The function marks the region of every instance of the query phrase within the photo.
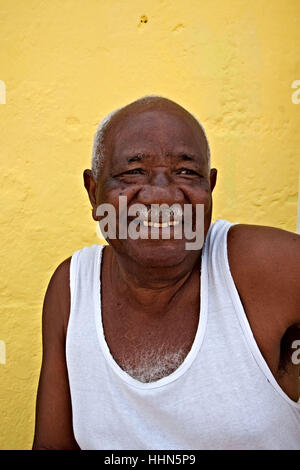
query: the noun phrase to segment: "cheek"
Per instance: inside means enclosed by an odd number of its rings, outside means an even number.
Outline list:
[[[99,199],[99,204],[108,203],[113,205],[117,214],[119,211],[119,206],[121,200],[124,206],[124,197],[127,198],[127,205],[133,199],[135,195],[142,188],[139,186],[133,186],[129,187],[124,184],[120,183],[115,188],[109,187],[103,188],[101,195]]]
[[[188,199],[190,203],[194,204],[192,205],[199,204],[204,204],[206,209],[207,208],[211,205],[211,193],[209,185],[204,184],[202,185],[194,185],[186,186],[182,189],[185,195],[186,199]]]

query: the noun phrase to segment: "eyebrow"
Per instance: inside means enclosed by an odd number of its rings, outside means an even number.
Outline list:
[[[184,153],[180,153],[178,156],[181,160],[186,161],[193,161],[197,158],[195,156],[190,154]]]
[[[140,153],[138,154],[128,158],[127,161],[129,163],[140,161],[150,156],[147,154]],[[176,157],[181,160],[184,161],[194,161],[196,160],[196,156],[182,152],[183,153],[179,153]]]
[[[128,163],[139,161],[140,161],[144,158],[149,156],[145,154],[140,154],[140,153],[138,154],[133,156],[128,158],[128,160],[127,158]]]

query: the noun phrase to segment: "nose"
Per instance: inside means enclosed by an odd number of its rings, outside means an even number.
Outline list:
[[[157,204],[166,204],[171,205],[175,203],[184,203],[184,195],[180,188],[178,188],[166,171],[155,171],[147,184],[143,185],[139,192],[138,199],[139,203],[146,205]]]

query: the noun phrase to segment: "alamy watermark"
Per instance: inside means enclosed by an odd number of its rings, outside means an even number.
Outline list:
[[[167,204],[151,204],[150,207],[140,203],[132,204],[128,209],[126,196],[119,196],[118,213],[118,217],[115,206],[109,203],[100,204],[97,208],[96,215],[100,217],[99,223],[100,231],[105,239],[125,239],[129,238],[133,240],[142,239],[164,240],[175,239],[179,239],[192,240],[185,243],[185,250],[198,250],[202,248],[204,241],[204,204],[184,204],[183,207],[177,202],[170,206]]]
[[[6,364],[6,346],[4,341],[0,340],[0,364]]]
[[[291,357],[291,360],[294,365],[299,365],[300,363],[300,340],[294,340],[291,346],[292,349],[295,349]]]
[[[6,104],[6,85],[4,81],[0,80],[0,104]]]
[[[300,102],[300,80],[294,80],[291,86],[294,90],[295,89],[297,90],[293,92],[291,98],[293,104],[299,104]]]

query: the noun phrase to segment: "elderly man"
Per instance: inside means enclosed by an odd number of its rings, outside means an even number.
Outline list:
[[[95,138],[91,170],[84,170],[84,184],[91,202],[94,220],[104,220],[97,212],[101,204],[110,204],[116,212],[116,237],[108,236],[108,245],[95,244],[77,251],[57,267],[49,283],[43,306],[43,358],[37,398],[36,427],[33,449],[300,449],[299,365],[300,361],[300,236],[275,228],[217,221],[211,225],[212,193],[215,186],[217,171],[210,168],[210,150],[203,128],[194,116],[170,99],[149,95],[115,111],[102,121]],[[175,227],[185,221],[172,215],[168,224],[159,219],[156,225],[151,219],[151,206],[156,205],[192,206],[192,227],[197,207],[203,207],[202,227],[204,242],[198,249],[187,249],[185,236],[175,238]],[[128,209],[137,203],[150,210],[150,218],[138,220],[141,232],[147,233],[156,227],[157,237],[120,237],[120,197],[126,197]],[[171,235],[167,238],[162,236],[167,226]],[[128,216],[125,224],[132,223],[132,217]]]

